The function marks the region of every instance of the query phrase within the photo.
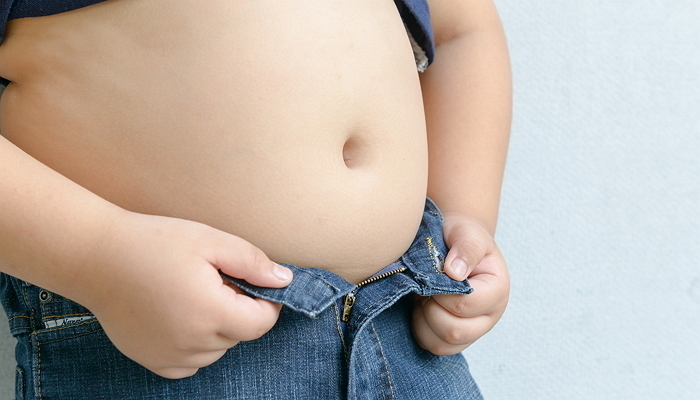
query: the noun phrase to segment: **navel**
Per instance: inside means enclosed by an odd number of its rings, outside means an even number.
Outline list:
[[[353,137],[348,138],[344,144],[342,152],[343,160],[345,164],[348,169],[353,169],[357,168],[361,166],[365,160],[366,156],[364,147],[361,139],[355,136],[351,136]]]

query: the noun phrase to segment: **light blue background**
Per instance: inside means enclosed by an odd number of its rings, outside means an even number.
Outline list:
[[[496,0],[509,38],[515,82],[515,111],[511,149],[505,180],[498,240],[508,260],[512,276],[512,294],[509,309],[499,325],[491,333],[465,352],[487,399],[630,399],[700,399],[700,1],[694,0],[667,1],[633,0],[542,1]]]
[[[510,42],[515,85],[515,109],[512,143],[505,181],[498,240],[509,262],[513,281],[510,307],[498,327],[465,352],[488,400],[564,399],[581,400],[697,399],[700,392],[700,2],[696,0],[658,1],[606,0],[543,1],[497,0]],[[0,324],[0,398],[12,399],[13,372],[12,349],[14,343],[4,325]]]

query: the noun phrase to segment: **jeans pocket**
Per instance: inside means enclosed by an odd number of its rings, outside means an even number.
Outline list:
[[[95,316],[85,307],[69,299],[38,287],[28,288],[27,295],[37,300],[35,304],[37,304],[34,325],[34,334],[37,340],[42,343],[52,342],[96,332],[102,330]]]

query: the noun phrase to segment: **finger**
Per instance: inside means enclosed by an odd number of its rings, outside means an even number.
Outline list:
[[[169,367],[171,368],[166,368],[152,369],[151,371],[160,376],[170,379],[180,379],[192,376],[198,371],[198,368],[189,368]]]
[[[245,280],[254,285],[264,287],[279,288],[287,286],[293,278],[293,274],[291,270],[271,261],[263,251],[244,240],[233,236],[229,236],[227,243],[224,243],[211,250],[207,257],[209,261],[224,273],[233,277]]]
[[[500,310],[505,308],[508,300],[508,283],[496,276],[483,274],[470,277],[469,282],[474,289],[472,293],[467,295],[451,294],[438,295],[432,296],[432,299],[450,313],[456,316],[466,318],[496,313]]]
[[[449,312],[432,299],[422,305],[423,314],[425,322],[429,328],[439,340],[449,345],[458,346],[468,346],[492,329],[497,320],[488,315],[481,315],[469,318],[459,318]]]
[[[225,354],[229,347],[210,351],[171,351],[168,358],[161,360],[160,365],[153,368],[161,370],[168,369],[198,369],[212,364],[218,360]]]
[[[275,324],[278,318],[282,305],[262,299],[255,299],[243,294],[239,294],[231,289],[227,310],[223,314],[220,320],[218,331],[222,338],[232,342],[247,341],[257,339],[270,330]]]
[[[494,244],[493,249],[476,267],[469,278],[469,283],[475,290],[467,296],[457,295],[444,295],[432,296],[436,301],[449,311],[458,316],[465,317],[471,317],[483,314],[496,314],[500,316],[504,311],[508,301],[510,286],[510,280],[507,266],[498,247]]]
[[[183,368],[202,368],[212,364],[217,361],[224,356],[229,347],[218,350],[199,352],[188,355],[184,360],[179,363],[178,367]]]
[[[459,353],[470,345],[470,343],[458,345],[449,344],[438,337],[437,335],[428,324],[425,318],[423,307],[415,306],[413,313],[412,329],[413,335],[418,345],[422,348],[436,355],[451,355]]]
[[[189,357],[195,354],[216,351],[227,350],[242,341],[257,339],[270,329],[276,323],[282,305],[262,299],[253,298],[240,288],[219,277],[220,289],[209,290],[210,297],[207,308],[201,310],[205,318],[194,325],[199,329],[182,331],[174,344],[176,351],[171,354],[170,363],[174,363],[184,357]],[[178,365],[184,367],[203,366],[195,364],[191,365]],[[182,323],[194,323],[189,320]]]
[[[462,281],[467,278],[470,273],[493,248],[493,240],[490,234],[482,227],[475,223],[470,224],[462,224],[446,227],[445,237],[446,243],[450,249],[445,260],[445,273],[453,279],[458,281]]]

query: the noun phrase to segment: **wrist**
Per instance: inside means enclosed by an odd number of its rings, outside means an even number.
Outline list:
[[[44,287],[90,308],[96,297],[100,294],[106,294],[110,286],[114,284],[113,279],[115,273],[113,260],[117,257],[122,247],[121,238],[125,233],[125,228],[130,212],[105,201],[102,208],[94,209],[88,222],[82,225],[82,229],[73,242],[74,246],[62,256],[57,259],[56,268],[52,270],[52,279]]]
[[[442,214],[445,228],[447,232],[452,226],[459,224],[466,224],[483,231],[487,233],[492,237],[494,236],[494,230],[495,222],[492,224],[486,220],[465,212],[455,211],[450,211],[444,212],[443,210]]]

